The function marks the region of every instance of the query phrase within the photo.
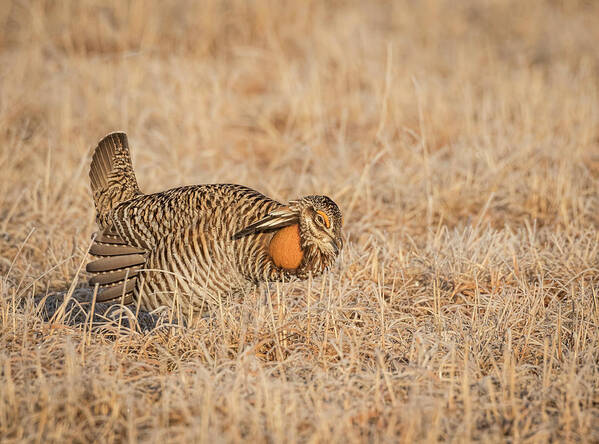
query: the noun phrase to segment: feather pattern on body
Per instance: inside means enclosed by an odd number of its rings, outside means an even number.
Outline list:
[[[127,138],[124,133],[112,133],[100,141],[94,153],[90,170],[90,178],[100,231],[96,234],[90,253],[100,258],[88,264],[87,271],[94,274],[89,284],[99,285],[98,301],[112,300],[130,302],[139,299],[143,308],[150,310],[164,305],[170,306],[176,296],[185,314],[188,310],[199,311],[209,303],[230,295],[243,293],[262,282],[280,281],[320,274],[333,263],[343,245],[341,234],[341,214],[336,204],[326,196],[307,196],[284,205],[248,187],[232,184],[216,184],[185,186],[154,194],[143,194],[137,184],[130,158]],[[277,232],[296,224],[299,236],[286,236],[270,244]],[[284,262],[281,258],[288,258],[290,251],[301,251],[301,260]],[[296,268],[282,268],[285,263],[295,263]],[[334,221],[327,229],[325,221]]]

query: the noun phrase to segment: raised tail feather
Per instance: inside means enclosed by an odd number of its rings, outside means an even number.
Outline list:
[[[92,160],[89,174],[91,183],[91,188],[96,209],[96,219],[101,230],[108,227],[110,213],[117,204],[130,199],[142,193],[139,189],[130,158],[127,136],[122,132],[114,132],[104,137],[99,143],[95,149]]]

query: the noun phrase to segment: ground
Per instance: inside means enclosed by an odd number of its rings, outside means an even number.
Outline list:
[[[379,442],[448,441],[599,442],[599,60],[599,3],[585,0],[345,1],[81,1],[7,0],[0,3],[0,433],[2,442],[128,441]],[[127,130],[141,190],[152,192],[187,183],[241,182],[281,201],[309,194],[329,194],[344,213],[345,247],[335,267],[313,281],[265,287],[240,299],[226,300],[210,314],[185,325],[160,317],[115,310],[111,321],[100,321],[106,307],[98,306],[92,323],[85,270],[86,254],[95,224],[87,174],[93,145],[110,130]]]

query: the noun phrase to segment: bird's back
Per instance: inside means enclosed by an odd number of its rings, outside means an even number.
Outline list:
[[[253,221],[281,205],[281,204],[248,187],[234,184],[209,184],[205,185],[193,185],[175,188],[158,193],[138,195],[115,206],[110,218],[111,223],[122,237],[131,245],[149,249],[161,239],[172,233],[176,232],[198,222],[202,222],[204,230],[224,239],[231,239],[233,235]]]

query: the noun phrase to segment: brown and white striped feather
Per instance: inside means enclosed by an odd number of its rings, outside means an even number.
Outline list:
[[[88,271],[102,273],[89,282],[101,284],[98,300],[119,299],[125,289],[134,299],[142,292],[142,307],[150,309],[171,303],[176,291],[197,309],[209,300],[246,290],[250,284],[264,280],[272,274],[266,265],[270,263],[267,246],[271,235],[267,233],[256,233],[237,240],[233,236],[254,221],[262,218],[282,205],[248,188],[237,185],[222,184],[183,187],[151,195],[140,195],[115,207],[110,218],[111,233],[97,238],[90,252],[102,258],[88,265]],[[124,283],[123,276],[128,272],[128,282]]]

